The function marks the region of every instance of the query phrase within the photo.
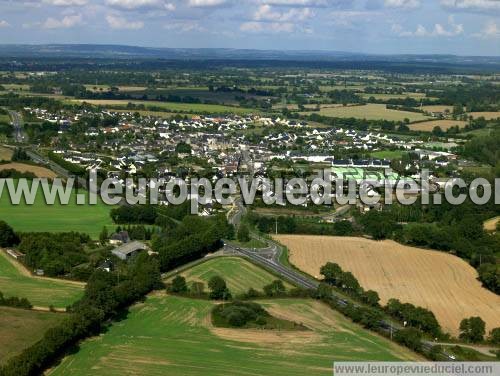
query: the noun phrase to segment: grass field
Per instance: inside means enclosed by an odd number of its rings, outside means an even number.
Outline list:
[[[0,199],[0,220],[3,220],[13,227],[16,231],[25,232],[55,232],[76,231],[89,234],[92,238],[97,238],[103,227],[113,225],[109,213],[112,207],[105,204],[98,200],[98,205],[76,205],[76,192],[73,192],[69,204],[67,205],[56,204],[52,205],[47,205],[44,199],[42,189],[38,189],[35,201],[33,205],[26,205],[23,200],[19,205],[12,205],[5,189]],[[80,190],[79,194],[88,194],[84,191]]]
[[[498,112],[472,112],[468,114],[474,118],[484,117],[487,120],[497,119],[500,118],[500,111],[496,111]]]
[[[363,99],[368,99],[372,97],[373,97],[378,100],[402,99],[409,98],[419,99],[424,98],[426,97],[425,93],[405,93],[401,94],[362,94]]]
[[[417,356],[385,339],[364,330],[322,304],[312,300],[284,299],[261,302],[273,316],[305,324],[311,331],[269,331],[263,330],[212,328],[209,314],[214,302],[167,296],[162,293],[150,297],[143,303],[135,305],[126,319],[111,326],[107,333],[79,344],[79,351],[66,357],[48,374],[53,376],[62,375],[107,375],[162,375],[206,376],[226,374],[252,376],[279,375],[331,375],[333,360],[416,360]]]
[[[133,103],[137,105],[143,105],[147,107],[158,107],[163,109],[166,111],[175,112],[180,111],[198,113],[196,112],[219,113],[224,113],[247,114],[260,112],[257,110],[233,106],[202,104],[178,103],[131,100],[92,100],[88,99],[84,100],[76,99],[68,101],[70,103],[78,102],[79,103],[86,102],[90,104],[113,108],[122,106],[125,107],[129,103]]]
[[[433,120],[431,121],[422,122],[420,123],[410,124],[409,127],[411,130],[418,131],[432,132],[435,127],[438,126],[444,131],[457,125],[461,128],[465,127],[468,123],[466,121],[452,120]]]
[[[484,227],[486,231],[496,231],[498,222],[500,221],[500,217],[495,217],[484,222]]]
[[[364,288],[377,291],[383,304],[389,299],[394,298],[430,309],[436,316],[444,330],[454,335],[458,333],[459,322],[464,318],[478,315],[486,322],[488,330],[500,326],[500,297],[481,286],[477,278],[477,272],[462,259],[442,252],[420,249],[401,245],[393,241],[378,242],[361,238],[314,236],[279,235],[274,237],[289,248],[290,262],[300,269],[318,278],[320,267],[329,261],[338,263],[344,270],[352,272]]]
[[[207,284],[211,277],[217,275],[221,276],[225,279],[229,289],[233,295],[241,294],[247,291],[250,287],[261,291],[264,286],[279,278],[257,266],[242,258],[236,257],[221,257],[212,259],[197,265],[181,273],[186,279],[188,283],[192,281],[204,282],[207,290]],[[286,288],[291,288],[291,284],[285,283]]]
[[[371,155],[373,158],[384,159],[392,160],[393,159],[399,159],[401,158],[403,154],[407,153],[406,151],[400,150],[382,150],[384,151],[380,151],[372,152]]]
[[[46,330],[56,325],[63,318],[61,314],[46,312],[42,312],[4,307],[0,307],[0,365],[13,356],[17,355],[23,350],[41,339]]]
[[[0,250],[0,290],[6,297],[15,296],[27,298],[34,306],[45,307],[52,305],[57,308],[64,308],[79,299],[83,294],[83,284],[77,282],[67,281],[36,277],[31,276],[26,269],[19,264],[4,252]]]
[[[0,146],[0,161],[10,161],[12,157],[13,153],[13,150],[9,148],[2,146]]]
[[[383,119],[391,121],[402,121],[407,117],[411,122],[428,119],[429,118],[419,113],[387,109],[385,104],[366,104],[368,105],[356,106],[332,107],[327,105],[322,107],[318,114],[325,116],[332,117],[350,118],[351,117],[360,119],[375,120],[379,120]]]
[[[31,172],[36,176],[40,178],[54,178],[58,176],[51,170],[44,167],[39,166],[15,162],[6,164],[0,164],[0,171],[5,170],[13,169],[23,173],[27,172]]]

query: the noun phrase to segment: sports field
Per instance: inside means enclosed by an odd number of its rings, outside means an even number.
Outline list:
[[[229,113],[242,114],[257,113],[257,110],[233,106],[203,104],[198,104],[165,102],[130,100],[96,100],[88,99],[84,100],[77,99],[73,100],[69,100],[68,103],[73,103],[77,102],[80,103],[84,102],[95,105],[99,105],[105,107],[115,108],[116,106],[121,107],[126,107],[128,103],[132,103],[136,105],[144,105],[146,108],[151,107],[156,107],[161,108],[166,111],[171,111],[175,112],[179,111],[196,113],[200,112],[205,113]]]
[[[386,159],[390,160],[395,159],[399,159],[408,151],[400,150],[384,150],[380,151],[372,152],[371,155],[372,157],[380,159]]]
[[[378,292],[382,303],[386,303],[388,299],[394,298],[430,309],[436,316],[444,330],[457,336],[460,322],[464,317],[479,316],[486,322],[487,331],[500,326],[500,297],[492,292],[482,287],[477,278],[477,271],[463,260],[455,256],[442,252],[421,249],[405,246],[389,240],[379,242],[362,238],[346,237],[279,235],[274,237],[289,249],[290,262],[301,270],[319,278],[320,267],[330,261],[338,263],[344,270],[352,272],[365,289],[371,289]]]
[[[431,121],[422,122],[420,123],[410,124],[409,127],[411,130],[418,131],[432,132],[434,128],[438,126],[444,131],[457,125],[461,128],[465,127],[468,123],[466,121],[454,120],[433,120]]]
[[[360,119],[375,120],[403,121],[406,117],[411,122],[428,119],[428,117],[420,113],[395,110],[387,109],[385,104],[366,104],[368,105],[354,106],[345,106],[341,107],[335,106],[323,105],[318,113],[323,116],[334,117],[349,118],[351,117]]]
[[[201,375],[242,375],[249,376],[331,375],[333,360],[416,360],[417,355],[359,327],[321,303],[311,300],[290,299],[268,300],[260,302],[272,315],[304,324],[311,330],[290,332],[243,329],[212,328],[210,312],[214,302],[169,296],[159,293],[132,307],[126,319],[112,325],[105,334],[81,343],[78,352],[67,356],[48,375],[103,375],[182,375],[186,376]]]
[[[54,205],[46,205],[41,187],[38,191],[33,205],[26,205],[22,199],[19,205],[12,205],[5,189],[4,189],[0,198],[0,219],[6,222],[17,231],[22,232],[60,232],[75,231],[89,234],[92,238],[97,238],[103,227],[114,225],[109,215],[112,206],[106,205],[98,200],[98,205],[77,205],[76,200],[76,192],[73,192],[70,201],[68,205],[62,205],[56,202]],[[87,194],[86,191],[80,190],[78,194]]]
[[[56,325],[60,320],[64,318],[64,314],[27,310],[5,307],[0,307],[0,365],[4,363],[10,358],[18,354],[23,350],[41,339],[46,330]]]
[[[227,284],[229,289],[233,295],[241,294],[247,291],[251,287],[259,291],[266,285],[279,278],[263,269],[240,257],[218,257],[199,264],[179,274],[185,277],[188,283],[193,281],[204,282],[207,290],[207,283],[213,276],[218,275],[224,278]],[[285,283],[286,288],[291,288],[291,284]]]
[[[0,250],[0,291],[7,297],[14,296],[27,298],[34,306],[49,308],[50,304],[56,308],[64,308],[79,299],[83,294],[83,284],[78,282],[36,277],[30,275],[26,269],[16,261],[11,258],[2,250]]]

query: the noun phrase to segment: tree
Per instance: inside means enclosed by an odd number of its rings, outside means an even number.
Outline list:
[[[267,285],[263,287],[264,293],[269,297],[277,296],[281,296],[285,294],[286,290],[285,286],[281,280],[274,280],[274,281]]]
[[[109,234],[106,226],[104,226],[99,236],[99,238],[101,245],[105,245],[106,244],[108,239],[109,239]]]
[[[5,222],[4,221],[0,221],[0,247],[9,247],[15,245],[19,242],[19,240],[17,236],[14,232],[12,228]]]
[[[176,153],[187,154],[191,154],[192,149],[190,145],[185,142],[181,142],[177,144],[176,149],[175,148]]]
[[[500,345],[500,327],[496,327],[498,328],[495,328],[490,331],[488,340],[493,344],[498,345]]]
[[[479,317],[470,317],[461,321],[459,329],[460,329],[460,333],[459,337],[464,340],[470,342],[475,343],[480,342],[484,340],[485,330],[485,322]]]
[[[411,349],[416,351],[420,351],[422,347],[421,338],[422,338],[422,334],[417,328],[409,328],[401,329],[395,333],[394,338],[397,342],[402,344]]]
[[[209,297],[210,299],[219,300],[231,300],[231,294],[228,289],[225,281],[222,277],[218,276],[214,276],[209,280],[208,285],[210,290]]]
[[[343,272],[341,268],[338,264],[329,262],[320,268],[320,274],[324,276],[325,283],[326,282],[332,284],[336,284]]]
[[[241,224],[239,227],[237,235],[238,241],[242,243],[245,243],[250,241],[250,233],[247,225],[245,224]]]
[[[177,275],[172,281],[170,288],[170,292],[175,293],[186,293],[188,290],[185,278],[179,275]]]
[[[378,293],[372,290],[367,290],[363,295],[363,301],[367,304],[371,305],[372,306],[377,306],[379,303],[380,299]]]

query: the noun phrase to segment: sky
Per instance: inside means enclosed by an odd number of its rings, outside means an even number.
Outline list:
[[[293,50],[322,50],[385,54],[443,54],[500,56],[500,0],[125,0],[0,0],[0,43],[38,44],[57,43],[73,43],[122,44],[155,47],[198,48],[235,48]]]

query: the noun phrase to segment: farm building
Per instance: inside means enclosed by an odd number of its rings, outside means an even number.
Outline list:
[[[111,251],[112,253],[113,254],[122,260],[128,260],[130,259],[141,251],[146,250],[147,246],[143,243],[138,241],[133,241],[129,243],[126,243],[116,248]]]

